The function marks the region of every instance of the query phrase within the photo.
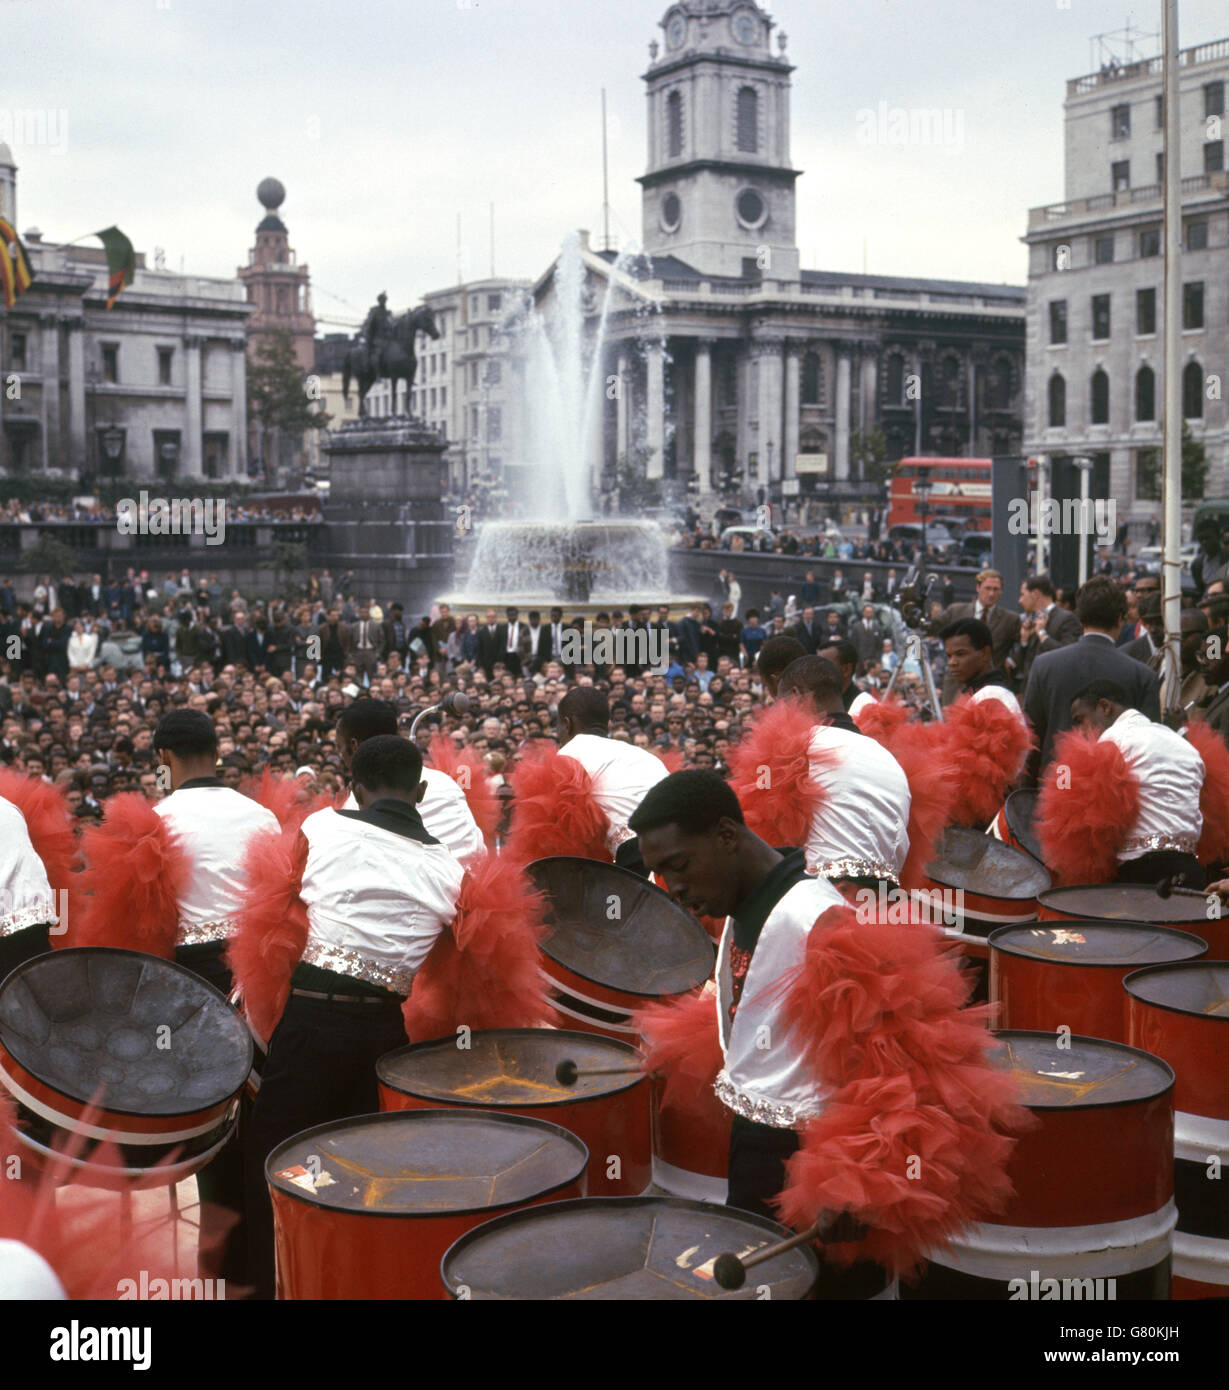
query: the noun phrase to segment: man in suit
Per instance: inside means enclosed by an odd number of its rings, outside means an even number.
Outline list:
[[[833,570],[829,603],[838,604],[847,601],[848,595],[846,583],[840,568]]]
[[[986,623],[991,632],[993,644],[993,666],[999,668],[1003,666],[1020,634],[1020,615],[999,606],[1003,585],[1002,576],[997,570],[984,569],[976,576],[976,597],[973,603],[951,603],[929,625],[928,632],[938,633],[959,619],[971,617]],[[946,707],[958,697],[958,687],[949,671],[943,682],[942,702]]]
[[[503,661],[509,673],[516,679],[520,679],[523,673],[523,662],[525,654],[522,650],[522,638],[528,641],[528,624],[521,621],[517,608],[509,606],[506,611],[506,621],[497,625],[498,649],[496,659]]]
[[[364,604],[360,607],[357,621],[350,625],[351,643],[350,658],[354,663],[359,676],[366,674],[368,685],[375,678],[377,666],[384,656],[385,636],[384,625],[372,619],[369,605]]]
[[[861,617],[851,625],[849,636],[849,640],[853,645],[857,654],[859,669],[864,670],[867,664],[881,651],[885,634],[879,624],[874,607],[871,603],[866,603],[862,610]]]
[[[1076,594],[1076,613],[1084,632],[1078,642],[1036,656],[1024,697],[1024,708],[1037,736],[1039,748],[1029,759],[1029,774],[1035,778],[1050,762],[1056,737],[1072,727],[1071,706],[1074,697],[1093,680],[1111,680],[1124,688],[1132,706],[1152,720],[1160,720],[1159,678],[1151,669],[1115,647],[1115,638],[1125,616],[1125,596],[1119,584],[1109,577],[1095,575]]]
[[[268,661],[269,637],[267,621],[263,616],[258,616],[253,627],[247,630],[245,642],[245,659],[250,669],[254,672],[265,669]]]
[[[807,655],[815,655],[822,642],[829,640],[828,625],[819,621],[812,606],[808,606],[803,609],[801,617],[789,631],[802,645]]]
[[[1204,653],[1202,674],[1209,691],[1196,717],[1204,721],[1229,741],[1229,629],[1223,626],[1205,634],[1202,644]]]
[[[804,584],[800,587],[799,600],[804,606],[814,606],[820,600],[820,590],[813,570],[807,570]]]
[[[1007,659],[1004,667],[1017,680],[1020,690],[1026,686],[1033,662],[1043,652],[1051,651],[1078,641],[1081,631],[1078,619],[1074,614],[1056,604],[1054,586],[1047,575],[1037,575],[1025,579],[1021,586],[1019,601],[1023,615],[1019,638]]]
[[[492,679],[494,663],[504,660],[503,652],[506,647],[506,625],[498,623],[496,610],[490,607],[486,612],[484,620],[478,631],[478,660],[488,680]]]
[[[394,602],[389,606],[389,615],[383,623],[383,642],[386,658],[389,653],[396,652],[404,665],[410,638],[410,630],[404,619],[404,611],[402,603]]]
[[[692,606],[687,615],[680,620],[677,626],[677,653],[679,662],[695,664],[700,652],[701,624],[701,606],[697,604]]]
[[[221,656],[223,665],[234,665],[248,662],[247,640],[249,635],[246,612],[241,610],[235,613],[233,623],[222,630],[221,639]]]
[[[1139,600],[1140,620],[1144,630],[1142,634],[1119,648],[1123,653],[1147,665],[1155,672],[1160,672],[1163,659],[1164,639],[1164,623],[1162,613],[1162,600],[1159,593],[1147,592]]]

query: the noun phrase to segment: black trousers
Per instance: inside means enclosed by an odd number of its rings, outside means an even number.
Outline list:
[[[38,924],[0,937],[0,985],[8,974],[26,961],[50,951],[49,924]]]
[[[1197,890],[1204,889],[1207,877],[1194,854],[1174,851],[1154,851],[1120,863],[1115,882],[1154,885],[1165,879],[1183,875],[1180,886]]]
[[[799,1148],[800,1143],[797,1131],[765,1126],[735,1115],[732,1124],[729,1154],[729,1183],[727,1205],[775,1221],[778,1217],[770,1202],[786,1186],[786,1162]],[[859,1300],[871,1298],[886,1288],[890,1280],[883,1268],[869,1261],[858,1261],[844,1268],[824,1263],[820,1248],[820,1274],[815,1290],[817,1298]],[[841,1213],[824,1238],[834,1243],[854,1241],[863,1237],[867,1229]]]
[[[244,1173],[248,1228],[248,1272],[245,1280],[256,1298],[273,1299],[275,1270],[272,1208],[265,1176],[265,1161],[272,1150],[298,1133],[329,1122],[379,1111],[376,1061],[387,1052],[406,1044],[399,999],[375,1004],[313,1000],[292,994],[269,1046],[269,1053],[244,1146]]]

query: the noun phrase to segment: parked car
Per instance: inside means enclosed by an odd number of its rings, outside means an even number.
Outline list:
[[[771,529],[744,525],[732,525],[725,528],[720,535],[720,544],[723,549],[731,548],[735,537],[742,537],[744,549],[754,551],[771,551],[777,540],[777,533]]]
[[[962,537],[959,543],[955,562],[958,566],[977,569],[985,568],[992,564],[992,537],[986,532],[971,532]]]
[[[717,508],[714,514],[712,525],[713,535],[718,537],[726,527],[743,524],[743,515],[736,507],[722,506]]]
[[[896,543],[921,544],[923,527],[918,523],[901,523],[889,528],[889,539]],[[956,540],[942,523],[933,523],[928,520],[925,531],[927,545],[940,550],[953,546]]]

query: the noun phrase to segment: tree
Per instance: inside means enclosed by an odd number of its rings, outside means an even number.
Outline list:
[[[654,452],[647,446],[641,445],[618,457],[616,465],[616,487],[620,512],[629,513],[660,505],[662,490],[661,480],[647,478],[647,465]]]
[[[46,533],[41,533],[34,546],[22,552],[17,562],[17,568],[24,572],[47,574],[57,581],[76,573],[81,567],[78,555],[71,547]]]
[[[878,426],[873,426],[866,430],[856,430],[851,434],[849,447],[851,461],[866,481],[877,486],[884,485],[892,473],[892,466],[887,463],[888,443],[886,436]]]
[[[276,482],[276,454],[280,437],[297,444],[307,431],[326,428],[331,418],[308,390],[289,332],[279,329],[259,344],[247,369],[247,393],[249,413],[259,430],[261,456],[265,463],[266,477],[271,484]]]
[[[284,588],[283,579],[291,579],[295,575],[306,570],[308,565],[308,552],[305,544],[298,542],[275,541],[272,546],[272,553],[270,557],[259,562],[258,567],[264,569],[273,569],[275,589],[280,591]]]
[[[1202,441],[1196,440],[1190,430],[1188,424],[1184,421],[1182,427],[1181,450],[1182,455],[1181,470],[1181,482],[1182,496],[1184,500],[1199,500],[1203,499],[1207,470],[1206,450]]]

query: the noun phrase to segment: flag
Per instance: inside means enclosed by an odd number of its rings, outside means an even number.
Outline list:
[[[33,277],[25,250],[15,230],[9,222],[0,217],[0,286],[6,310],[12,310],[18,296],[30,287]]]
[[[113,226],[95,234],[103,243],[107,257],[109,276],[107,310],[111,309],[123,288],[133,283],[136,265],[134,249],[129,239],[117,227]]]

